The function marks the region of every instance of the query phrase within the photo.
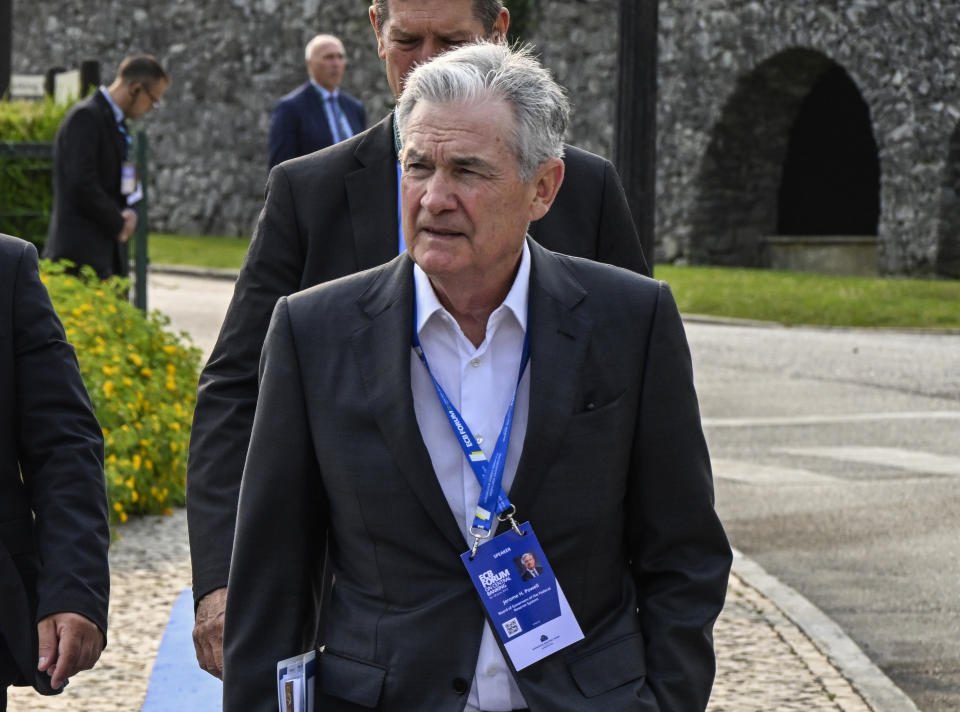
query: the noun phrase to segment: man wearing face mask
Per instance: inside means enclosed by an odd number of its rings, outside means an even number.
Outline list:
[[[267,183],[265,203],[217,343],[200,379],[188,461],[187,502],[196,613],[194,640],[200,667],[219,677],[222,673],[223,619],[240,484],[256,406],[258,363],[272,310],[278,299],[307,287],[386,263],[406,248],[399,218],[399,137],[392,112],[370,129],[326,150],[282,163],[273,169]],[[530,225],[530,235],[550,250],[613,264],[643,274],[650,274],[619,178],[610,162],[569,145],[565,147],[566,177],[549,213]],[[390,88],[397,98],[412,67],[448,50],[478,39],[503,42],[511,19],[501,0],[375,0],[368,12]]]

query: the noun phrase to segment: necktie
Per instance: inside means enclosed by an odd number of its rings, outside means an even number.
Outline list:
[[[332,93],[327,100],[329,102],[334,118],[335,127],[331,127],[334,142],[336,143],[352,136],[352,132],[347,124],[340,108],[337,94]]]
[[[120,132],[123,137],[125,142],[124,159],[128,159],[132,145],[132,137],[129,132],[125,120],[123,120],[117,123]]]

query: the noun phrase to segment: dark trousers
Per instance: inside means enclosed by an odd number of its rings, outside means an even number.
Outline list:
[[[6,686],[0,686],[0,712],[6,712],[7,704],[7,690]]]

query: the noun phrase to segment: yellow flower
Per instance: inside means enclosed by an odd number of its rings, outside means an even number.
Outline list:
[[[125,523],[128,519],[128,515],[124,512],[120,512],[120,519],[122,523]]]
[[[138,493],[136,490],[132,490],[131,495],[131,499],[134,503],[138,501],[139,497]]]
[[[147,367],[145,367],[141,369],[140,374],[146,378],[150,378],[152,375],[152,370]]]
[[[173,514],[174,510],[170,508],[165,508],[162,512],[163,515],[167,515],[168,516]]]
[[[167,345],[163,346],[163,350],[166,354],[171,355],[175,354],[177,351],[177,347],[173,345]],[[173,364],[168,364],[169,369]]]
[[[107,398],[111,397],[115,390],[113,382],[108,380],[104,382],[102,386],[102,390],[104,394]]]
[[[134,470],[137,471],[140,469],[142,463],[142,459],[139,454],[135,454],[132,459],[132,465]],[[132,489],[132,484],[128,484]],[[132,483],[132,477],[130,481]]]
[[[115,465],[117,462],[117,457],[115,453],[111,453],[106,459],[107,463],[111,465]]]
[[[114,507],[115,511],[120,512],[124,511],[123,510],[123,506],[121,502],[117,501],[118,502],[114,502]]]

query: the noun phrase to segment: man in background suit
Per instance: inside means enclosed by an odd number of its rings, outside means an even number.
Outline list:
[[[325,34],[316,35],[306,46],[305,58],[309,81],[297,89],[281,98],[272,115],[269,136],[269,168],[289,159],[311,153],[351,137],[366,127],[365,109],[359,100],[339,90],[346,65],[344,46],[337,37]]]
[[[82,380],[75,356],[38,274],[36,249],[27,242],[0,234],[0,394],[0,546],[0,710],[6,709],[6,690],[9,685],[30,685],[42,694],[57,694],[71,675],[94,666],[106,642],[109,577],[107,554],[109,542],[108,518],[103,468],[103,439]]]
[[[331,712],[368,709],[444,712],[705,710],[715,671],[711,629],[722,608],[732,553],[713,507],[712,480],[683,326],[667,285],[622,269],[552,252],[525,237],[528,225],[548,212],[564,177],[563,138],[569,108],[561,90],[529,54],[492,43],[452,50],[411,73],[400,101],[403,227],[409,249],[390,263],[279,299],[264,346],[259,397],[241,490],[226,609],[224,711],[267,711],[276,705],[276,661],[316,649],[316,709]],[[543,547],[541,587],[550,588],[548,563],[583,634],[526,666],[517,664],[488,623],[462,556],[474,541],[477,518],[491,521],[491,508],[513,524],[528,522],[536,534],[518,545]],[[503,472],[491,488],[496,507],[482,506],[480,478]],[[495,560],[514,532],[507,532],[480,545]],[[327,565],[336,579],[329,601],[317,610]],[[550,638],[533,629],[535,646],[550,649]],[[471,464],[486,456],[486,466],[476,475]]]
[[[268,179],[265,203],[217,343],[201,375],[190,446],[187,481],[187,503],[196,616],[194,638],[200,667],[218,676],[221,668],[223,615],[240,483],[257,397],[257,369],[270,315],[278,298],[319,283],[385,263],[405,248],[399,222],[398,139],[392,113],[363,133],[323,151],[278,165]],[[552,250],[609,263],[645,274],[649,272],[619,178],[609,161],[571,146],[565,146],[566,177],[550,212],[530,226],[531,235]],[[409,69],[446,50],[479,38],[503,42],[510,19],[500,0],[376,0],[368,12],[392,92],[398,97]]]
[[[137,214],[128,204],[127,197],[138,189],[131,151],[132,139],[126,120],[143,117],[160,102],[170,83],[170,78],[157,60],[152,56],[140,55],[126,58],[121,62],[116,78],[109,88],[104,86],[71,108],[60,125],[54,143],[54,189],[52,210],[44,256],[53,260],[68,259],[78,265],[90,265],[103,280],[114,275],[127,276],[129,263],[127,243],[136,226]]]

